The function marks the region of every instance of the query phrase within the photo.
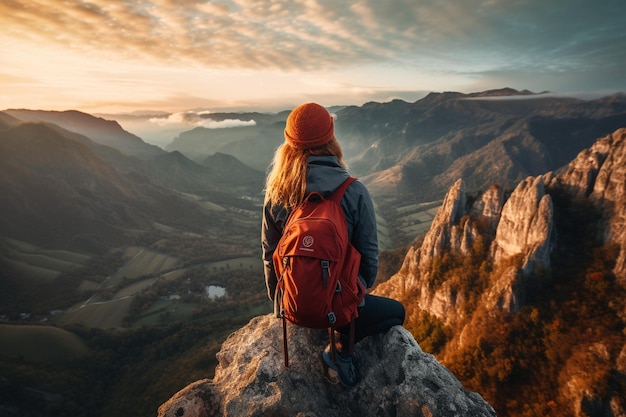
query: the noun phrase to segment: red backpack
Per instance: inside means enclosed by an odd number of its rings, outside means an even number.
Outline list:
[[[341,206],[341,201],[346,190],[356,178],[350,176],[328,199],[316,192],[309,193],[301,204],[290,214],[273,256],[273,261],[278,280],[276,293],[279,303],[283,320],[283,334],[285,366],[289,367],[288,358],[286,320],[295,324],[311,328],[328,328],[334,361],[334,329],[351,324],[350,351],[354,343],[354,320],[358,315],[358,306],[365,295],[365,289],[358,277],[361,255],[352,245],[349,240],[345,215]]]

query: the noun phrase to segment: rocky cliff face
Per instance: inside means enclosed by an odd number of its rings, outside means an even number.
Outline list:
[[[550,186],[555,187],[562,187],[572,194],[581,198],[588,198],[603,209],[607,221],[602,232],[606,241],[614,242],[620,246],[620,250],[614,270],[622,285],[626,286],[626,232],[626,129],[620,129],[611,134],[598,140],[594,145],[580,153],[568,166],[563,174],[550,179]]]
[[[458,180],[449,191],[420,248],[410,248],[401,271],[389,281],[378,288],[378,292],[385,295],[395,294],[399,291],[417,290],[417,304],[420,309],[426,310],[449,323],[463,318],[457,305],[464,300],[455,289],[453,283],[444,280],[439,286],[433,285],[432,266],[446,253],[456,253],[462,256],[469,256],[479,238],[483,245],[490,243],[490,257],[496,268],[509,262],[510,266],[503,267],[501,275],[486,292],[487,305],[509,312],[519,309],[523,296],[523,281],[529,277],[536,268],[548,268],[550,264],[550,253],[552,249],[553,221],[553,210],[551,198],[546,194],[542,177],[529,177],[518,185],[507,199],[502,188],[496,185],[491,187],[477,198],[473,198],[465,192],[462,180]]]
[[[421,245],[410,248],[400,271],[388,281],[376,287],[378,293],[406,300],[415,300],[415,308],[429,312],[454,329],[441,356],[447,365],[457,351],[472,352],[479,343],[476,329],[487,327],[492,319],[491,331],[506,333],[511,322],[524,317],[536,327],[518,327],[527,345],[538,346],[542,353],[532,358],[544,361],[554,372],[554,392],[544,395],[557,400],[546,402],[557,415],[593,416],[626,416],[626,399],[623,392],[625,346],[622,332],[626,311],[621,294],[626,286],[626,129],[619,129],[579,154],[571,163],[558,172],[524,179],[510,192],[494,186],[477,196],[467,195],[462,181],[458,181],[448,192],[441,208]],[[501,345],[490,345],[490,351],[507,348],[508,339],[500,338]],[[471,274],[462,274],[463,262],[473,263]],[[438,273],[440,262],[453,269]],[[482,265],[476,269],[476,259],[482,252]],[[593,251],[604,252],[604,259]],[[536,340],[530,339],[537,328]],[[559,328],[567,320],[567,329]],[[599,387],[618,387],[605,390]]]
[[[271,314],[254,319],[226,340],[217,356],[219,361],[214,378],[197,381],[176,394],[159,408],[158,417],[261,416],[305,416],[309,417],[358,416],[406,416],[410,415],[433,416],[495,416],[494,409],[477,394],[466,391],[456,378],[431,355],[423,352],[409,332],[400,327],[392,328],[388,333],[366,339],[358,344],[355,351],[355,357],[362,379],[353,389],[345,390],[324,380],[324,368],[320,359],[320,354],[328,340],[326,332],[289,325],[290,368],[286,370],[283,363],[281,322]]]
[[[561,174],[548,173],[542,176],[526,178],[509,194],[496,184],[475,198],[465,193],[463,180],[458,180],[449,190],[421,246],[410,248],[400,271],[376,290],[380,293],[387,295],[411,291],[417,294],[417,306],[449,322],[458,319],[457,307],[460,300],[448,281],[444,281],[439,285],[433,285],[432,266],[446,253],[455,253],[465,257],[469,255],[478,237],[490,244],[489,260],[495,270],[500,270],[500,275],[485,292],[486,306],[508,312],[517,311],[523,304],[527,281],[536,271],[550,268],[550,255],[556,244],[553,201],[548,190],[562,190],[574,198],[588,198],[602,210],[607,221],[602,233],[606,242],[614,242],[621,248],[614,270],[615,275],[626,285],[626,211],[626,129],[622,129],[600,139],[590,148],[580,153]]]

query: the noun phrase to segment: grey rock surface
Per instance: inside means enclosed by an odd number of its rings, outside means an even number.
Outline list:
[[[467,391],[452,373],[429,354],[423,352],[411,334],[398,325],[386,333],[365,339],[355,347],[355,358],[360,374],[360,382],[350,390],[330,383],[325,379],[325,368],[319,357],[328,340],[327,332],[288,325],[288,338],[290,358],[289,370],[284,367],[281,321],[270,314],[255,318],[228,338],[217,355],[219,362],[214,378],[197,381],[176,394],[159,408],[158,417],[270,416],[332,417],[337,416],[430,416],[434,417],[473,416],[496,416],[495,411],[479,394]]]

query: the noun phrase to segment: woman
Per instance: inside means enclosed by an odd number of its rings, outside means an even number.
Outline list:
[[[343,159],[342,150],[334,135],[334,120],[325,108],[315,103],[305,103],[294,109],[288,116],[284,133],[285,141],[277,150],[267,179],[262,228],[262,244],[265,278],[269,298],[277,305],[275,294],[277,279],[272,260],[272,255],[281,236],[289,214],[311,191],[329,195],[350,176]],[[366,288],[371,288],[374,284],[378,268],[378,242],[374,207],[368,191],[360,181],[355,181],[347,188],[341,203],[346,219],[350,241],[361,255],[359,277]],[[368,336],[386,331],[393,326],[404,324],[405,308],[396,300],[367,294],[359,309],[359,315],[355,322],[355,343]],[[359,382],[349,346],[349,325],[338,330],[341,336],[337,346],[336,363],[331,360],[330,346],[326,347],[322,355],[324,362],[338,373],[341,384],[349,388]]]

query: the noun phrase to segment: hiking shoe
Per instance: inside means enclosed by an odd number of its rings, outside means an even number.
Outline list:
[[[330,382],[335,383],[339,382],[343,387],[350,388],[354,386],[358,383],[358,375],[351,356],[344,356],[337,351],[335,353],[336,362],[332,362],[332,355],[330,345],[328,345],[322,354],[322,358],[324,362],[328,367],[328,368],[336,373],[337,377],[336,379],[331,377],[329,379]]]

